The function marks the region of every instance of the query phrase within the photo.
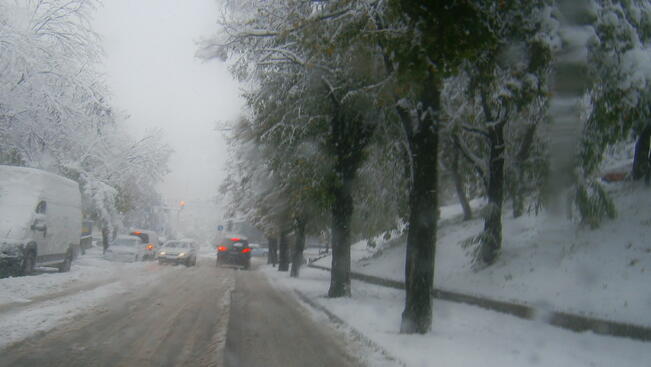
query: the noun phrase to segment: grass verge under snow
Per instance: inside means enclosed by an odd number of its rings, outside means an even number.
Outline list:
[[[651,294],[649,286],[651,274],[651,188],[639,184],[626,182],[607,185],[618,210],[618,218],[606,222],[597,230],[583,228],[565,219],[545,214],[529,215],[514,219],[504,211],[503,249],[497,264],[477,272],[471,269],[470,258],[459,244],[464,240],[479,233],[483,227],[483,221],[479,219],[466,222],[452,221],[447,213],[454,213],[454,208],[444,208],[441,219],[449,219],[438,230],[435,275],[435,287],[500,300],[533,305],[539,308],[573,313],[616,321],[651,326]],[[405,245],[403,240],[396,246],[384,248],[381,253],[370,256],[376,249],[367,249],[364,241],[353,246],[353,271],[400,281],[404,280]],[[317,264],[329,267],[331,258],[321,259]]]
[[[627,339],[595,335],[591,333],[577,333],[557,328],[535,321],[529,321],[472,306],[435,300],[435,312],[431,332],[425,335],[402,335],[398,333],[404,298],[403,292],[354,281],[352,298],[325,298],[329,284],[329,273],[320,270],[303,268],[299,279],[289,278],[288,274],[267,266],[263,270],[273,283],[287,289],[297,289],[332,312],[408,366],[487,366],[506,367],[517,366],[643,366],[651,359],[651,349],[647,343]],[[374,365],[373,359],[368,365]]]

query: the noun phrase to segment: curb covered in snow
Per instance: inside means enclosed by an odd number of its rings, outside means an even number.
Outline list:
[[[317,302],[311,299],[306,295],[295,288],[294,291],[300,300],[306,303],[313,308],[324,313],[330,321],[338,325],[344,326],[355,338],[371,348],[382,354],[385,359],[396,363],[401,366],[407,366],[404,362],[391,355],[387,350],[370,339],[347,323],[342,319]]]
[[[435,298],[448,301],[468,304],[530,320],[540,320],[550,325],[578,332],[592,331],[597,334],[629,338],[644,341],[651,341],[651,327],[637,325],[600,319],[563,312],[545,310],[525,305],[495,300],[488,298],[465,294],[439,289],[434,289],[431,294]],[[398,289],[404,289],[404,283],[397,281],[359,273],[351,272],[351,278],[375,285]],[[313,264],[307,266],[321,270],[330,271],[330,268]]]

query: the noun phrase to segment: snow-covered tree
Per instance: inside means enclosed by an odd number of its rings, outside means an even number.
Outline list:
[[[401,99],[396,105],[397,114],[403,127],[408,148],[410,179],[409,210],[405,275],[406,297],[405,308],[402,315],[401,333],[425,333],[431,328],[432,314],[431,290],[433,286],[435,241],[438,206],[438,151],[439,131],[444,122],[441,100],[445,77],[455,73],[462,62],[475,56],[479,50],[490,47],[495,41],[491,25],[492,19],[486,11],[484,1],[449,2],[445,1],[422,2],[409,0],[388,1],[384,31],[387,38],[385,42],[391,62],[389,69],[395,69],[398,75]]]
[[[108,92],[95,68],[100,61],[99,39],[90,27],[90,18],[97,4],[96,0],[40,0],[20,2],[1,0],[0,8],[0,163],[35,167],[61,174],[79,182],[83,195],[85,211],[110,229],[121,226],[123,213],[117,208],[128,201],[130,210],[142,210],[156,200],[151,193],[166,171],[167,160],[170,152],[157,133],[135,143],[119,126],[120,119],[108,102]]]
[[[549,2],[534,0],[525,2],[507,2],[493,13],[493,30],[498,42],[494,46],[480,51],[477,58],[464,62],[461,74],[449,80],[446,97],[453,98],[446,104],[450,117],[452,138],[462,153],[474,166],[484,184],[488,203],[484,210],[485,223],[484,232],[474,240],[477,244],[477,259],[484,265],[491,265],[498,255],[502,241],[502,209],[508,186],[514,191],[515,207],[523,205],[525,165],[536,141],[536,129],[545,120],[549,91],[548,82],[553,51],[549,39],[553,39],[555,29],[550,29],[548,19],[553,9]],[[459,90],[464,91],[464,96],[459,96]]]
[[[581,157],[583,167],[586,175],[590,175],[598,168],[607,145],[628,139],[631,133],[636,140],[636,147],[632,175],[633,179],[639,179],[651,172],[649,164],[649,142],[651,138],[651,95],[648,90],[651,79],[651,6],[648,1],[630,0],[602,0],[595,6],[596,20],[594,27],[596,38],[590,45],[588,66],[593,85],[590,91],[591,113],[588,118]]]
[[[364,158],[364,152],[382,116],[375,107],[376,99],[369,97],[371,92],[380,88],[383,64],[379,55],[370,51],[376,47],[363,38],[365,27],[374,27],[373,19],[366,16],[369,3],[340,1],[324,2],[273,1],[264,3],[231,4],[229,18],[224,21],[226,37],[205,44],[200,54],[207,57],[228,56],[234,60],[232,69],[234,74],[251,81],[254,88],[260,88],[254,99],[255,106],[267,117],[265,130],[283,137],[277,142],[284,147],[300,147],[302,143],[315,147],[329,158],[325,164],[330,167],[317,182],[325,182],[326,193],[323,197],[331,212],[333,261],[330,295],[335,297],[350,295],[350,257],[351,223],[354,208],[353,199],[353,184]],[[294,138],[306,139],[294,142]]]

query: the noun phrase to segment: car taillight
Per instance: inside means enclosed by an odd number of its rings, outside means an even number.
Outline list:
[[[224,246],[219,246],[218,249],[218,251],[223,252],[223,251],[227,251],[227,248]]]
[[[247,253],[251,251],[251,248],[244,248],[242,251],[242,253]]]
[[[148,244],[146,247],[146,249],[151,250],[155,247],[151,244]]]
[[[240,240],[240,238],[237,238],[233,237],[235,238],[230,238],[231,241],[235,242],[239,242]]]

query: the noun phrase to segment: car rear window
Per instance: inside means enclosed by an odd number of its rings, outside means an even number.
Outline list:
[[[224,238],[219,246],[224,246],[230,249],[231,248],[236,244],[242,244],[238,246],[235,247],[248,247],[248,241],[244,239],[226,238],[225,239]]]
[[[149,237],[147,233],[137,232],[133,232],[129,234],[131,235],[138,236],[144,243],[148,243],[149,241]]]
[[[137,240],[133,239],[121,239],[119,238],[114,241],[113,245],[118,246],[134,246],[137,244]]]

